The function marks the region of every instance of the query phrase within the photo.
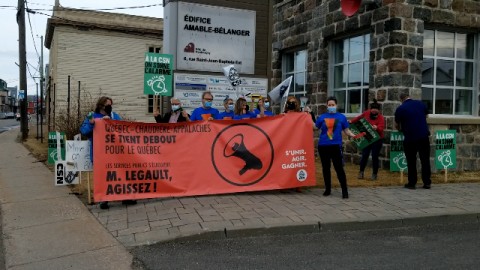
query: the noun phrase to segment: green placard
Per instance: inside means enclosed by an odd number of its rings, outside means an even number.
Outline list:
[[[380,139],[380,137],[376,131],[375,131],[371,125],[365,118],[361,118],[360,120],[354,123],[350,124],[349,129],[356,135],[361,133],[365,134],[364,135],[358,138],[353,139],[353,142],[356,144],[357,148],[361,150],[376,141]]]
[[[149,53],[145,53],[144,74],[144,95],[153,95],[172,96],[173,64],[173,56],[169,54]]]
[[[390,136],[390,171],[395,172],[402,171],[406,171],[407,169],[407,163],[404,151],[403,143],[404,139],[404,136],[402,132],[392,132]]]
[[[435,164],[437,169],[445,169],[456,168],[456,130],[442,130],[440,131],[436,131],[435,136],[435,142],[436,146],[435,155]]]
[[[57,133],[55,132],[49,132],[48,139],[48,164],[55,164],[56,160],[57,162]],[[65,132],[59,132],[60,136],[60,142],[61,156],[62,160],[65,160],[66,152],[65,144],[66,140],[66,137]]]

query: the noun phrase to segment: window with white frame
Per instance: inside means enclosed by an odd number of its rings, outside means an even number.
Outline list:
[[[425,102],[431,114],[466,115],[473,115],[473,103],[476,83],[474,73],[476,69],[475,53],[476,43],[476,34],[448,32],[435,30],[424,30],[424,41],[422,71],[422,101]]]
[[[156,109],[160,109],[158,108],[161,107],[160,102],[161,99],[160,96],[154,97],[154,95],[148,95],[147,102],[148,113],[153,113],[155,109],[155,102],[157,107]],[[162,47],[156,46],[149,46],[148,48],[148,52],[151,53],[161,53],[162,51]]]
[[[364,35],[358,36],[332,42],[332,50],[329,73],[329,79],[330,95],[337,97],[337,111],[344,113],[359,113],[366,109],[368,104],[369,74],[369,63],[370,37],[369,33]]]
[[[283,80],[293,75],[290,89],[288,94],[295,96],[299,99],[301,97],[306,95],[306,87],[307,65],[307,50],[302,50],[284,54],[282,66],[283,70]]]

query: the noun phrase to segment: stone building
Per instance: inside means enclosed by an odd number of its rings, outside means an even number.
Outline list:
[[[113,100],[115,111],[128,119],[147,122],[153,122],[152,112],[153,108],[152,96],[145,96],[143,91],[144,69],[144,52],[151,52],[161,53],[163,44],[163,19],[157,18],[67,8],[59,6],[57,2],[52,15],[48,20],[45,41],[45,46],[50,49],[49,70],[49,78],[46,78],[47,85],[47,113],[53,118],[67,111],[68,89],[70,88],[71,115],[75,115],[78,101],[78,91],[80,86],[80,98],[93,100],[93,106],[100,95],[110,96]],[[70,77],[70,87],[67,85]]]
[[[276,85],[289,75],[294,75],[293,93],[298,96],[306,96],[316,112],[320,111],[328,96],[335,95],[339,101],[338,108],[349,117],[357,116],[375,97],[382,105],[387,127],[386,137],[382,155],[382,168],[388,168],[389,134],[393,127],[393,114],[400,103],[398,94],[408,92],[414,99],[420,99],[427,104],[430,112],[428,120],[432,134],[436,131],[449,129],[457,131],[457,171],[480,170],[480,153],[479,80],[480,76],[479,53],[480,2],[468,0],[389,0],[363,1],[358,12],[348,18],[343,14],[339,0],[275,0],[273,6],[273,14],[272,85]],[[360,157],[356,149],[347,145],[346,158],[356,163]],[[432,135],[432,161],[433,165],[434,140]]]

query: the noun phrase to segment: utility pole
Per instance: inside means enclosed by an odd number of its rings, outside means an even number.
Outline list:
[[[43,57],[43,36],[41,36],[41,49],[40,68],[40,115],[40,133],[41,143],[43,143],[43,112],[44,96],[44,92],[43,94],[45,81],[44,74]]]
[[[28,95],[27,91],[26,70],[26,49],[25,26],[25,11],[24,0],[18,0],[17,22],[19,29],[19,72],[20,90],[24,90],[24,97],[21,104],[21,123],[22,139],[25,140],[28,138],[28,126],[27,107],[28,103],[27,99]]]

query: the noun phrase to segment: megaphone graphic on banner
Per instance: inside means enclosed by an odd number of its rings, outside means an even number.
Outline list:
[[[349,17],[357,13],[362,3],[368,4],[375,3],[376,7],[380,6],[382,0],[341,0],[341,8],[342,12],[345,16]]]
[[[263,166],[262,161],[257,157],[248,151],[243,141],[243,134],[236,134],[229,140],[224,149],[224,156],[227,157],[235,156],[243,160],[245,163],[244,167],[239,171],[239,174],[242,175],[248,170],[253,169],[260,170]]]

